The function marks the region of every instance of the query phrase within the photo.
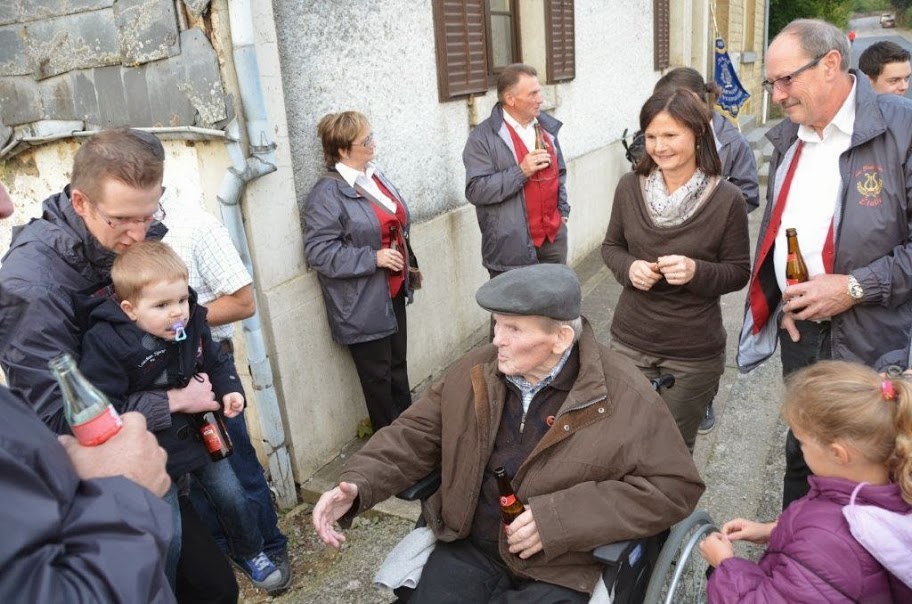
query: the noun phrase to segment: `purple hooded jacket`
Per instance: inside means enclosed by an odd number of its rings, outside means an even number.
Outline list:
[[[842,511],[857,483],[841,479],[810,476],[810,493],[789,506],[781,515],[777,526],[772,532],[766,552],[757,563],[735,557],[723,561],[712,575],[708,584],[709,604],[746,603],[825,602],[829,603],[862,602],[869,604],[900,602],[912,602],[912,590],[888,573],[852,536]],[[895,512],[910,513],[912,507],[902,499],[898,484],[880,486],[866,486],[855,499],[858,505],[875,505]]]

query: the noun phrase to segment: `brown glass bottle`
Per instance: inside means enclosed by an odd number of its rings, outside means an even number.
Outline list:
[[[233,444],[225,426],[221,411],[217,410],[200,414],[196,414],[195,417],[199,425],[200,435],[212,461],[219,461],[228,457],[233,454]]]
[[[401,246],[400,248],[398,235],[399,233],[399,229],[397,225],[390,225],[388,230],[389,238],[389,244],[388,248],[395,251],[402,253]],[[386,269],[393,274],[397,274],[401,271],[395,271],[391,269]]]
[[[497,480],[500,496],[500,504],[504,525],[510,525],[525,509],[524,505],[519,501],[512,486],[510,479],[503,467],[499,467],[494,469],[494,474]]]
[[[786,279],[787,284],[791,285],[807,281],[809,278],[808,271],[799,246],[796,229],[792,228],[786,229],[787,244]]]
[[[535,139],[535,150],[547,150],[548,146],[546,141],[540,124],[536,121],[534,125]]]

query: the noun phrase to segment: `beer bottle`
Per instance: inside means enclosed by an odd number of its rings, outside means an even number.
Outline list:
[[[212,461],[219,461],[228,457],[233,454],[233,444],[225,426],[221,410],[216,410],[194,415],[199,425],[200,435]]]
[[[85,378],[78,369],[72,356],[66,353],[51,360],[48,365],[59,385],[62,393],[65,417],[79,443],[84,446],[94,446],[102,444],[118,432],[122,426],[122,421],[118,413],[105,395]]]
[[[392,250],[402,253],[401,247],[400,247],[398,239],[398,235],[399,231],[398,226],[394,225],[390,225],[388,231],[390,242],[388,247]],[[395,274],[400,271],[393,271],[392,269],[388,269],[391,273]]]
[[[788,285],[804,282],[809,279],[808,271],[804,260],[802,256],[798,242],[796,229],[792,228],[786,228],[787,246],[786,281]]]
[[[500,496],[500,504],[504,525],[510,525],[525,509],[524,505],[519,501],[512,486],[510,479],[503,467],[499,467],[494,469],[494,474],[497,480]]]
[[[536,121],[534,124],[535,140],[535,150],[547,150],[548,146],[546,141],[540,124]]]

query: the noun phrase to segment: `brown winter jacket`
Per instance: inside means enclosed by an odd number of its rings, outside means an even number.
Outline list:
[[[520,500],[532,509],[544,550],[525,561],[507,551],[505,536],[500,539],[500,554],[512,572],[519,576],[591,593],[603,569],[589,553],[598,545],[656,534],[690,514],[705,488],[671,415],[641,373],[626,359],[600,345],[587,321],[579,345],[580,371],[552,427],[521,466],[513,482]],[[484,345],[466,354],[450,368],[446,375],[392,424],[376,433],[360,452],[351,457],[339,479],[358,485],[359,497],[350,514],[361,512],[397,493],[439,467],[443,476],[440,490],[424,504],[424,516],[440,540],[451,541],[468,537],[485,467],[492,450],[507,393],[503,374],[497,370],[495,346]]]

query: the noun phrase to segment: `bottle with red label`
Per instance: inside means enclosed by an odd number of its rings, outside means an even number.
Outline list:
[[[525,509],[524,505],[519,501],[512,486],[511,480],[503,467],[494,468],[494,474],[497,481],[500,495],[500,504],[504,525],[510,525]]]
[[[85,378],[78,369],[72,356],[66,353],[51,360],[48,364],[60,387],[63,399],[65,417],[70,426],[75,437],[84,446],[95,446],[103,443],[122,429],[122,420],[117,412],[106,396]]]
[[[787,248],[786,273],[786,281],[788,285],[791,285],[807,281],[809,277],[807,268],[799,247],[796,229],[792,228],[786,228]]]
[[[225,426],[221,410],[217,410],[195,415],[200,431],[200,435],[212,461],[219,461],[228,457],[233,454],[233,444]]]

